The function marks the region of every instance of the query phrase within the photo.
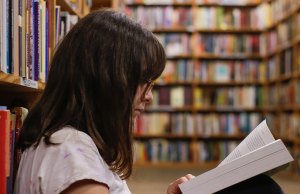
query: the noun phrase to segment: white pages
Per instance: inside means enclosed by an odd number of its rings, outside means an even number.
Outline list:
[[[273,169],[293,161],[293,159],[285,146],[281,140],[275,140],[269,129],[265,119],[220,163],[217,167],[200,175],[189,181],[179,185],[180,188],[183,194],[210,194],[221,190],[237,183]]]

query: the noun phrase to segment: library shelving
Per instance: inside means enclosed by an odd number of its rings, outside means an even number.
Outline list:
[[[28,109],[30,109],[42,93],[46,85],[49,66],[51,58],[55,50],[56,45],[78,19],[82,17],[89,12],[89,5],[86,0],[21,0],[12,1],[0,0],[0,135],[0,156],[1,160],[0,165],[0,193],[12,193],[13,172],[19,158],[17,152],[14,148],[22,120]]]
[[[177,167],[189,165],[210,166],[206,164],[216,164],[261,121],[266,118],[269,126],[275,136],[284,140],[289,147],[295,159],[289,171],[300,176],[300,151],[299,147],[300,131],[300,42],[299,36],[300,28],[300,0],[295,0],[137,0],[114,0],[115,8],[119,9],[154,32],[164,47],[167,55],[166,67],[162,75],[157,81],[153,91],[153,102],[136,123],[135,136],[137,150],[136,165],[141,166],[165,166],[172,163]]]
[[[41,1],[35,0],[29,1],[16,1],[12,2],[1,1],[1,17],[0,21],[1,27],[1,49],[0,55],[1,59],[0,63],[1,65],[0,80],[1,98],[6,98],[5,92],[16,93],[21,98],[32,93],[36,94],[42,92],[45,85],[48,72],[50,59],[60,38],[70,29],[72,24],[77,22],[78,18],[82,17],[88,13],[88,6],[84,0],[61,0],[53,1],[45,0]],[[14,99],[13,96],[10,96],[11,101],[0,102],[0,105],[9,106]],[[35,99],[28,98],[30,102]]]

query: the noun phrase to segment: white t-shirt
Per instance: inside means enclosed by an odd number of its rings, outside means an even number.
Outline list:
[[[32,148],[32,147],[25,150],[22,156],[16,179],[15,194],[58,194],[64,190],[73,183],[80,180],[87,179],[93,180],[108,185],[110,194],[130,194],[130,192],[125,181],[121,180],[119,176],[110,170],[108,166],[99,153],[96,146],[91,138],[86,134],[70,127],[66,127],[50,136],[53,143],[61,143],[58,145],[53,145],[47,146],[42,140],[36,149]]]

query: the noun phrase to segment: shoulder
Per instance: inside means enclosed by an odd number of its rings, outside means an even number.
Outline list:
[[[101,183],[110,187],[109,183],[113,173],[101,156],[95,144],[90,136],[85,133],[70,127],[65,127],[51,135],[51,142],[58,144],[54,145],[46,146],[42,140],[36,150],[37,155],[43,154],[38,176],[42,178],[41,186],[45,193],[59,193],[67,188],[71,185],[79,181],[88,179]]]
[[[77,151],[79,151],[83,148],[87,150],[88,151],[93,151],[94,154],[101,158],[102,158],[99,154],[98,149],[92,138],[87,134],[74,128],[67,126],[58,131],[53,134],[52,135],[50,140],[54,143],[56,143],[60,146],[57,146],[58,149],[62,148],[65,149],[77,149]]]
[[[44,192],[41,193],[50,194],[56,194],[60,193],[74,184],[83,180],[89,180],[106,185],[109,189],[110,193],[123,193],[128,190],[126,183],[120,179],[120,178],[116,173],[112,172],[101,156],[95,144],[90,136],[82,132],[70,127],[64,127],[64,128],[54,133],[51,137],[51,141],[58,144],[56,145],[46,145],[42,139],[37,148],[30,148],[24,152],[21,163],[20,176],[19,178],[24,182],[24,187],[28,187],[28,183],[36,183],[33,185],[39,185],[38,188]]]
[[[76,142],[89,143],[93,143],[93,141],[91,137],[87,134],[72,127],[69,126],[65,126],[67,127],[64,127],[58,131],[52,134],[51,139],[52,142],[54,143],[58,143],[58,144],[66,142]]]

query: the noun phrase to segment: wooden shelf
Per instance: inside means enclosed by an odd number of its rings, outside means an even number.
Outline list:
[[[6,89],[7,90],[11,91],[26,92],[40,92],[44,89],[45,85],[45,83],[39,82],[37,82],[37,88],[34,88],[23,85],[21,85],[21,78],[12,74],[8,74],[1,72],[0,73],[0,83],[1,87]]]
[[[213,107],[209,107],[195,108],[195,111],[199,113],[201,112],[206,113],[228,113],[232,112],[232,113],[249,112],[263,112],[265,111],[264,108],[258,108],[257,106],[252,108],[244,107],[229,106],[225,107],[217,106],[211,106]]]
[[[152,32],[157,33],[195,33],[193,32],[201,33],[205,33],[224,34],[237,34],[241,33],[250,34],[258,34],[263,32],[263,30],[257,29],[248,28],[234,29],[195,29],[192,27],[188,28],[182,27],[172,27],[170,28],[156,28],[152,29]]]
[[[261,4],[257,3],[253,3],[237,4],[236,5],[232,4],[216,3],[205,3],[201,4],[193,3],[192,1],[190,2],[183,3],[179,3],[175,1],[175,2],[170,4],[170,3],[133,3],[126,3],[126,6],[136,7],[137,6],[153,6],[157,7],[162,6],[175,6],[173,7],[180,6],[185,6],[190,7],[194,5],[200,7],[222,7],[239,8],[249,8],[256,7]]]
[[[251,59],[255,59],[259,60],[263,58],[264,57],[259,54],[250,54],[244,53],[236,54],[238,53],[226,54],[218,54],[205,53],[201,54],[193,56],[193,58],[200,59],[212,59],[229,60],[240,60]]]
[[[56,4],[61,6],[61,8],[63,11],[67,11],[72,14],[74,14],[81,18],[83,17],[83,15],[80,10],[75,9],[73,8],[72,7],[70,3],[70,2],[67,1],[69,0],[56,0]],[[80,5],[79,8],[80,9]]]
[[[156,2],[158,3],[126,3],[126,6],[133,7],[141,6],[150,7],[152,6],[157,7],[163,7],[167,6],[178,7],[178,6],[183,7],[181,6],[185,7],[189,7],[193,6],[193,3],[191,2],[183,3],[179,3],[175,2],[170,4],[171,3],[160,3]]]
[[[192,81],[179,81],[171,82],[157,81],[156,83],[155,81],[155,86],[153,87],[161,87],[172,86],[176,86],[180,85],[184,86],[185,85],[190,86],[194,84],[194,82]]]
[[[233,4],[219,3],[210,3],[196,4],[196,6],[201,7],[221,7],[236,8],[251,8],[256,7],[260,5],[260,3],[243,3],[239,4],[238,5],[238,1],[236,2],[237,4]]]
[[[203,82],[205,81],[194,82],[194,84],[198,86],[210,87],[214,87],[227,86],[225,87],[232,86],[237,86],[254,85],[263,85],[266,83],[263,81],[257,81],[254,80],[250,81],[235,81],[221,82],[213,81]]]
[[[217,161],[215,162],[154,162],[142,162],[134,163],[134,167],[141,168],[162,168],[166,169],[171,168],[177,168],[188,169],[192,168],[203,169],[211,169],[217,166],[218,162]]]
[[[218,60],[247,60],[252,59],[259,60],[263,59],[264,56],[263,56],[259,54],[251,54],[243,53],[237,54],[239,53],[225,54],[215,54],[207,53],[204,53],[200,54],[194,54],[196,55],[190,54],[177,55],[171,56],[167,56],[168,61],[169,60],[178,59],[199,59]]]
[[[251,34],[255,33],[253,34],[261,33],[264,31],[260,29],[246,28],[237,29],[231,28],[233,29],[196,29],[195,31],[199,33],[215,33],[226,34],[228,33],[233,34],[237,33],[235,34],[243,33],[247,34]]]
[[[258,108],[257,106],[252,108],[243,107],[229,106],[225,107],[219,106],[209,106],[198,108],[200,107],[186,106],[182,107],[178,107],[164,106],[161,105],[157,107],[147,107],[145,110],[146,113],[161,112],[167,112],[171,113],[180,112],[196,112],[201,113],[199,112],[206,113],[210,113],[208,112],[215,113],[224,113],[233,112],[237,113],[244,112],[258,112],[271,111],[275,111],[271,109],[267,110],[264,109],[266,108]]]
[[[150,106],[145,109],[146,112],[171,112],[169,113],[174,112],[191,112],[193,111],[193,107],[192,106],[176,107],[172,107],[168,105],[164,106],[165,105],[159,105],[158,107]]]
[[[183,27],[172,27],[170,28],[156,28],[152,29],[153,34],[154,33],[158,33],[156,34],[161,33],[188,33],[190,34],[195,30]]]
[[[214,140],[212,141],[221,140],[240,140],[246,137],[243,135],[231,135],[227,134],[209,135],[201,135],[193,134],[195,135],[177,134],[135,134],[134,137],[136,139],[157,139],[182,140],[190,140],[194,139],[201,140]]]
[[[155,82],[155,87],[178,86],[190,86],[192,85],[206,87],[218,87],[223,86],[227,87],[231,86],[235,87],[236,86],[255,85],[263,85],[267,82],[265,81],[258,81],[252,80],[250,81],[227,81],[223,82],[219,81],[182,81],[166,82],[160,81],[156,83]]]
[[[193,57],[193,55],[191,54],[183,54],[181,55],[167,56],[168,61],[169,60],[178,59],[192,59]]]
[[[134,137],[136,139],[160,139],[158,138],[167,139],[174,139],[176,140],[180,139],[179,140],[185,139],[186,140],[190,140],[194,138],[194,135],[189,135],[177,134],[179,135],[173,134],[135,134]]]

